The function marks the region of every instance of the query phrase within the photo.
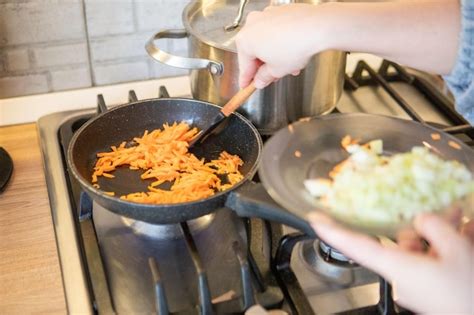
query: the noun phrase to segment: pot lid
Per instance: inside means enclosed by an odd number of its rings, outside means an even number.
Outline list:
[[[183,14],[183,21],[187,31],[209,45],[217,47],[229,51],[236,52],[235,41],[235,37],[244,23],[248,13],[252,11],[261,11],[270,4],[271,0],[248,0],[243,11],[243,17],[239,27],[229,31],[225,30],[225,27],[233,23],[238,13],[240,4],[240,0],[212,0],[210,1],[194,1],[187,6]]]

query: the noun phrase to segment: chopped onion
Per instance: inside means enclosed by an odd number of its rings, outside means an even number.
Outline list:
[[[321,179],[305,180],[305,187],[313,196],[321,199],[331,211],[340,216],[359,221],[379,223],[395,223],[411,219],[421,212],[434,212],[442,210],[456,201],[474,192],[474,181],[471,172],[462,164],[456,161],[447,161],[432,153],[425,147],[415,147],[409,152],[394,155],[390,157],[382,156],[383,144],[381,140],[373,140],[366,146],[351,144],[345,148],[351,155],[338,172],[332,175],[333,180]]]

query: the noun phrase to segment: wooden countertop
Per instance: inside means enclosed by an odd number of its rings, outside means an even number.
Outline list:
[[[4,192],[0,194],[0,314],[63,314],[67,312],[52,220],[35,124],[28,124],[0,128],[0,145],[9,152],[14,164],[14,171],[11,179]]]

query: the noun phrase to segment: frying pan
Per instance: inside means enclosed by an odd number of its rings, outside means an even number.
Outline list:
[[[347,135],[364,143],[376,139],[383,139],[384,154],[390,155],[397,153],[408,152],[415,146],[426,146],[434,153],[446,160],[457,160],[466,166],[474,174],[474,151],[458,139],[448,134],[424,124],[402,119],[359,113],[352,114],[333,114],[317,118],[300,121],[280,130],[266,142],[259,171],[260,179],[271,197],[290,212],[304,219],[309,212],[317,210],[324,212],[348,227],[370,234],[394,237],[399,230],[404,228],[410,223],[404,222],[382,224],[357,221],[350,217],[337,217],[322,205],[317,202],[304,187],[304,180],[311,178],[328,178],[328,173],[334,166],[348,157],[348,153],[341,147],[341,139]],[[474,207],[472,199],[467,199],[468,204],[464,207],[464,216],[473,218]],[[433,140],[432,134],[440,134],[440,140]],[[443,214],[450,215],[447,208]]]
[[[190,220],[212,212],[224,206],[230,207],[243,217],[261,215],[263,219],[275,220],[292,226],[314,236],[313,230],[306,221],[279,207],[268,195],[262,185],[250,182],[256,171],[261,157],[262,141],[257,129],[245,118],[237,113],[230,114],[226,127],[216,136],[210,136],[201,144],[193,149],[193,153],[200,158],[210,160],[218,157],[223,150],[240,156],[244,163],[240,170],[245,178],[232,188],[201,200],[176,204],[144,204],[121,200],[119,196],[134,192],[147,191],[147,186],[153,181],[141,180],[141,171],[132,171],[125,167],[114,171],[115,178],[111,179],[99,177],[100,190],[92,187],[91,176],[98,152],[109,151],[112,145],[117,145],[126,140],[142,135],[144,131],[161,128],[163,124],[183,121],[202,130],[206,123],[220,112],[220,107],[206,102],[189,99],[175,98],[162,98],[135,102],[115,107],[91,119],[74,134],[68,149],[67,160],[70,171],[87,193],[98,203],[109,210],[123,216],[154,224],[170,224]],[[115,196],[106,195],[107,190],[115,192]]]

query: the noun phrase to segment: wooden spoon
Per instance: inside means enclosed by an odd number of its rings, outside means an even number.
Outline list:
[[[224,105],[216,116],[211,121],[207,127],[203,128],[201,132],[190,142],[189,147],[190,149],[198,143],[201,143],[237,109],[255,92],[256,88],[253,81],[248,85],[248,86],[240,90]]]

